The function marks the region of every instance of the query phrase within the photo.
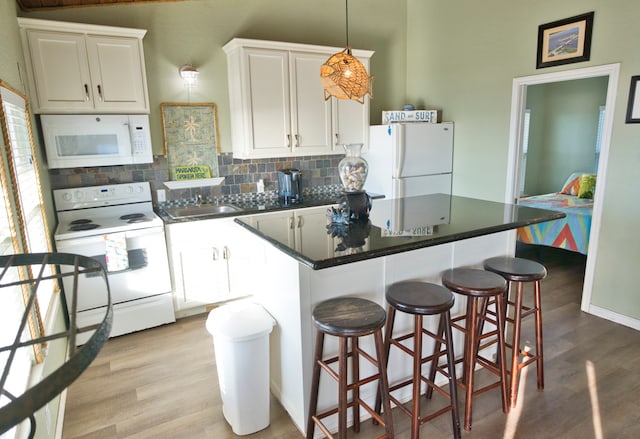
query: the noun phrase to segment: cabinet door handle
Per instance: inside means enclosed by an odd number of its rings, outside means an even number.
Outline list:
[[[98,94],[101,102],[105,101],[104,100],[102,92],[102,88],[101,85],[97,85]]]
[[[296,148],[299,148],[300,146],[300,135],[298,134],[295,135],[296,144]]]
[[[291,135],[289,134],[287,134],[287,148],[291,148]]]
[[[340,144],[339,139],[339,133],[336,133],[335,136],[335,146],[338,146]]]
[[[289,217],[288,221],[289,223],[289,229],[293,229],[294,227],[294,221],[293,217]]]
[[[88,84],[84,84],[85,94],[85,101],[89,101],[90,100],[89,89]]]
[[[298,218],[298,222],[297,227],[300,228],[302,227],[303,223],[303,217],[299,216]]]
[[[217,248],[215,247],[214,246],[212,257],[213,261],[217,261],[219,258],[219,253]]]
[[[228,247],[226,246],[224,246],[223,251],[223,259],[230,259],[230,251]]]

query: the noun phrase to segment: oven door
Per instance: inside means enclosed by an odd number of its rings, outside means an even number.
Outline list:
[[[120,269],[116,271],[108,271],[108,280],[113,304],[123,303],[143,298],[166,293],[171,291],[168,261],[163,227],[153,227],[117,233],[117,238],[126,238],[120,242],[126,243],[125,251],[127,255],[128,268]],[[107,269],[107,252],[113,240],[105,240],[105,235],[94,235],[66,240],[57,239],[56,243],[58,252],[78,254],[95,258]],[[100,284],[104,281],[98,276],[83,274],[78,281],[78,312],[107,305],[104,294],[92,294],[93,291],[100,291]],[[63,283],[66,289],[72,285],[72,279],[64,276]],[[70,301],[71,291],[67,291],[67,297]]]

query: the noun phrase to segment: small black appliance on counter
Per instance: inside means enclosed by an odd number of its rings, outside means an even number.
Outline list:
[[[343,191],[338,199],[342,208],[348,212],[349,222],[368,221],[369,215],[372,205],[371,196],[365,191]]]
[[[302,176],[302,171],[295,169],[285,169],[278,171],[279,197],[287,204],[294,204],[302,202],[302,186],[301,182]]]

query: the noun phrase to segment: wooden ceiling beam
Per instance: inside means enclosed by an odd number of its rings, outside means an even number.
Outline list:
[[[22,10],[29,11],[47,9],[55,9],[75,7],[98,6],[104,6],[120,4],[136,4],[153,2],[174,1],[183,1],[181,0],[15,0]]]

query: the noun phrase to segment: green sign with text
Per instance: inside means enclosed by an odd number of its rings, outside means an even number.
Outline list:
[[[207,178],[211,178],[210,167],[205,165],[206,166],[177,166],[175,169],[175,180],[193,180]]]

